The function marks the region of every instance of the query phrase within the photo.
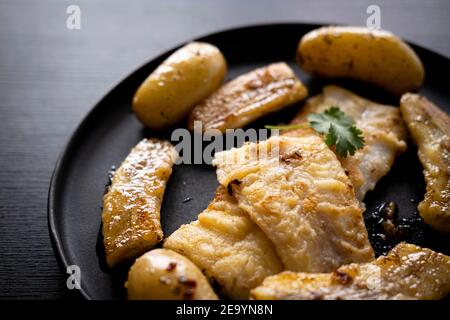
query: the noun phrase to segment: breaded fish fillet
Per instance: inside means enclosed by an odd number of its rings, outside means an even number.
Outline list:
[[[250,297],[254,299],[264,300],[268,299],[299,300],[321,299],[332,300],[343,300],[366,299],[370,300],[401,299],[443,299],[450,293],[450,257],[427,249],[404,243],[400,243],[386,256],[381,256],[372,262],[361,264],[353,264],[342,266],[333,273],[305,273],[283,272],[265,279],[262,285],[252,290]]]
[[[268,113],[276,111],[297,102],[306,97],[307,93],[307,89],[298,79],[292,70],[286,63],[281,62],[268,65],[240,76],[224,85],[217,91],[194,108],[191,113],[189,119],[189,129],[194,130],[194,121],[201,121],[203,126],[203,130],[213,129],[217,129],[224,133],[226,129],[239,128]]]
[[[344,158],[339,156],[338,158],[353,184],[357,198],[362,201],[367,191],[373,190],[377,182],[389,172],[397,155],[403,152],[406,148],[406,128],[401,117],[399,109],[395,107],[376,103],[358,96],[351,92],[337,86],[325,86],[322,94],[309,99],[292,122],[293,124],[306,122],[308,114],[315,113],[320,113],[333,106],[338,107],[355,121],[356,126],[363,132],[365,146],[361,149],[356,151],[354,155]],[[296,135],[295,130],[285,134]]]
[[[415,142],[418,146],[418,152],[419,158],[424,168],[424,173],[426,184],[426,192],[424,200],[418,206],[419,212],[426,223],[437,230],[446,233],[450,233],[450,116],[433,104],[427,99],[416,94],[408,93],[402,96],[400,109],[410,132]]]
[[[274,244],[278,254],[286,268],[293,271],[318,272],[331,271],[345,263],[370,261],[374,257],[362,216],[362,211],[356,198],[351,184],[335,155],[313,129],[307,128],[298,137],[280,136],[257,143],[249,143],[241,147],[217,153],[213,163],[217,168],[218,182],[232,190],[241,209],[245,210],[251,218]]]
[[[155,139],[144,139],[135,146],[115,173],[110,187],[103,200],[102,229],[107,262],[110,267],[140,255],[162,240],[163,234],[160,223],[160,209],[166,184],[171,174],[174,160],[174,147],[168,142]]]
[[[273,245],[260,229],[249,219],[244,211],[239,208],[234,198],[230,196],[224,187],[218,186],[214,199],[204,211],[198,216],[198,220],[182,226],[164,241],[164,248],[171,249],[187,257],[203,270],[210,280],[220,286],[223,293],[232,299],[247,299],[251,289],[262,283],[267,276],[281,272],[283,267]]]

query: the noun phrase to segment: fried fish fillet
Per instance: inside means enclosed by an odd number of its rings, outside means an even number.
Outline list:
[[[217,91],[194,108],[191,113],[189,119],[189,129],[194,130],[194,121],[201,121],[203,126],[203,130],[213,129],[217,129],[224,133],[226,129],[239,128],[268,113],[276,111],[297,102],[306,97],[307,93],[307,89],[298,79],[292,70],[286,63],[281,62],[272,64],[255,70],[240,76],[224,85]]]
[[[362,216],[362,211],[356,198],[351,184],[335,155],[326,145],[323,140],[314,130],[307,128],[297,137],[284,136],[274,137],[258,143],[249,143],[241,147],[217,153],[213,162],[217,169],[218,182],[232,190],[241,209],[245,210],[251,218],[274,244],[277,252],[286,268],[293,271],[318,272],[331,271],[345,263],[370,261],[374,257]]]
[[[171,174],[174,160],[174,148],[169,142],[155,139],[144,139],[134,147],[115,173],[110,187],[103,200],[102,229],[107,262],[110,267],[140,255],[162,240],[163,234],[160,223],[160,209],[166,184]]]
[[[435,229],[445,233],[450,233],[450,117],[444,112],[424,97],[414,94],[408,93],[402,96],[400,109],[414,141],[418,146],[418,152],[419,158],[424,168],[424,173],[426,184],[426,192],[424,200],[418,206],[419,212],[425,222]]]
[[[322,94],[309,99],[304,106],[293,120],[293,124],[307,122],[307,116],[312,113],[320,113],[333,106],[338,107],[345,113],[354,119],[356,125],[363,133],[365,144],[363,148],[356,151],[353,156],[338,158],[353,184],[357,198],[362,201],[367,192],[374,189],[377,182],[388,173],[396,157],[406,149],[406,129],[398,108],[392,106],[379,104],[363,98],[349,91],[337,86],[325,86]],[[297,131],[289,131],[287,135],[296,135]]]
[[[401,299],[443,299],[450,293],[450,257],[427,249],[404,243],[400,243],[385,256],[380,256],[374,261],[369,263],[344,265],[332,273],[305,273],[283,272],[265,279],[262,285],[252,290],[250,298],[261,300],[272,299],[287,300],[308,300],[312,299],[341,300],[367,299],[372,300]]]
[[[214,199],[204,211],[198,216],[198,220],[182,226],[165,240],[164,247],[175,251],[187,257],[203,270],[210,280],[220,286],[223,293],[232,299],[247,299],[251,289],[262,283],[267,276],[283,271],[283,266],[272,244],[258,227],[249,219],[244,211],[239,208],[234,198],[230,196],[224,187],[218,186]]]

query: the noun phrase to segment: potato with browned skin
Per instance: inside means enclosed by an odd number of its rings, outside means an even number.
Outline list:
[[[194,106],[220,87],[225,77],[227,69],[225,58],[217,47],[207,43],[193,42],[177,50],[162,63],[139,87],[133,98],[133,110],[140,121],[146,126],[152,129],[160,130],[171,126],[178,122],[188,114]]]
[[[424,68],[419,58],[410,46],[390,32],[382,30],[372,30],[363,27],[341,26],[330,26],[316,29],[304,35],[298,44],[297,55],[297,61],[303,70],[314,75],[331,78],[351,78],[376,85],[398,96],[406,92],[418,90],[424,81]]]
[[[217,296],[200,270],[187,258],[173,251],[165,249],[156,249],[146,253],[135,261],[128,274],[128,279],[125,285],[128,295],[128,299],[135,300],[218,300]]]

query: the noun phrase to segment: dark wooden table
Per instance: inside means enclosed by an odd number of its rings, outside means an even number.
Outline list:
[[[66,288],[66,276],[58,265],[50,242],[47,224],[47,193],[51,175],[57,158],[72,132],[84,116],[103,95],[130,72],[159,53],[189,39],[225,28],[257,23],[280,22],[312,22],[366,24],[366,9],[369,4],[378,4],[381,8],[381,26],[409,40],[450,57],[450,1],[415,0],[411,1],[335,1],[212,0],[170,1],[166,0],[114,1],[0,1],[0,298],[61,298],[78,296]],[[81,30],[66,29],[66,9],[72,3],[81,7]]]

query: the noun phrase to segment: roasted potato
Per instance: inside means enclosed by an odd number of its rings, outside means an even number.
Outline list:
[[[147,127],[158,130],[168,127],[176,123],[189,113],[194,106],[220,87],[225,77],[227,68],[225,58],[217,47],[207,43],[193,42],[179,49],[163,62],[139,87],[133,98],[133,109],[139,120]]]
[[[398,96],[409,91],[416,91],[422,84],[424,80],[424,69],[422,63],[411,47],[393,34],[387,31],[377,30],[372,30],[362,27],[339,26],[341,27],[323,27],[312,31],[303,36],[299,43],[297,51],[297,60],[301,68],[307,72],[318,76],[329,77],[350,78],[374,84]]]
[[[200,270],[187,258],[173,251],[165,249],[155,249],[146,253],[137,259],[130,269],[128,275],[128,279],[125,285],[128,293],[128,299],[137,300],[180,300],[184,299],[193,300],[214,300],[218,299],[207,280]]]

